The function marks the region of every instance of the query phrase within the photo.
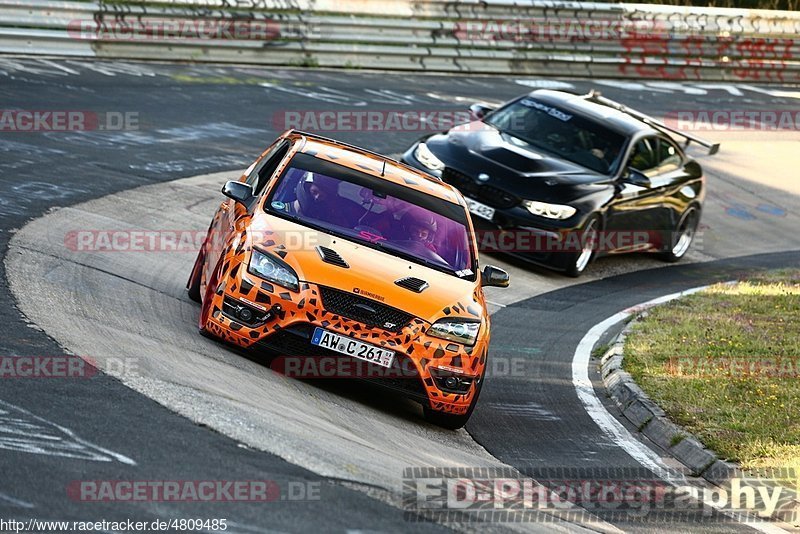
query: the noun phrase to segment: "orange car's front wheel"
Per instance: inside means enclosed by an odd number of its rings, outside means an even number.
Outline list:
[[[477,404],[485,377],[481,377],[481,379],[475,383],[476,390],[468,409],[465,414],[452,414],[432,409],[427,405],[423,405],[423,413],[425,418],[428,422],[446,429],[456,430],[465,426],[471,416],[474,409]]]
[[[213,308],[213,298],[220,281],[220,275],[221,265],[217,265],[211,277],[206,285],[205,292],[202,301],[201,310],[199,318],[198,327],[201,334],[207,337],[212,337],[212,335],[208,329],[208,326]]]
[[[190,299],[195,302],[202,303],[200,288],[201,284],[202,272],[205,261],[204,253],[202,249],[198,252],[187,286],[187,293]]]

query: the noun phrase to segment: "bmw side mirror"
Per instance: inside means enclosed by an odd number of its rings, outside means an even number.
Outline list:
[[[508,287],[510,280],[509,274],[502,269],[491,265],[486,265],[481,272],[481,285],[485,287]]]
[[[470,113],[477,119],[481,119],[489,113],[495,109],[478,103],[473,103],[469,108]]]
[[[222,193],[233,200],[242,204],[247,207],[253,196],[253,189],[249,184],[242,182],[230,180],[226,182],[222,189]]]
[[[650,187],[651,183],[650,179],[642,172],[632,167],[628,167],[625,172],[623,176],[623,180],[624,182],[643,187]]]

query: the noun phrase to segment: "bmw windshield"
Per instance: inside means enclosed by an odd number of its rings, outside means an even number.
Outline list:
[[[297,154],[281,175],[265,204],[265,209],[268,213],[291,219],[307,226],[352,240],[423,265],[466,279],[475,280],[475,267],[465,209],[461,206],[418,191],[304,154]]]
[[[602,174],[611,175],[616,170],[622,149],[625,142],[625,137],[597,123],[531,97],[526,96],[488,115],[484,122],[534,147],[566,160]]]

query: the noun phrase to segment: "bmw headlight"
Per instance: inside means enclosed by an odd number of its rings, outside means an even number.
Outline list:
[[[553,204],[530,200],[525,200],[523,204],[529,212],[535,215],[551,219],[563,220],[568,218],[575,214],[577,210],[571,206],[563,205]]]
[[[436,157],[430,150],[424,142],[420,142],[417,146],[414,152],[414,157],[425,167],[431,170],[443,170],[445,166],[443,162]]]
[[[291,267],[279,259],[275,257],[257,250],[253,249],[249,263],[248,272],[264,279],[295,291],[299,290],[299,281],[297,275]]]
[[[432,325],[428,331],[429,335],[470,346],[474,344],[476,340],[480,326],[480,322],[469,322],[452,319],[441,319]]]

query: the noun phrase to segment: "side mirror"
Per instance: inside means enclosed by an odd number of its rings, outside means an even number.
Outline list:
[[[510,280],[509,274],[502,269],[491,265],[486,265],[481,272],[481,285],[485,287],[508,287]]]
[[[227,197],[248,207],[248,205],[253,196],[253,191],[252,186],[246,183],[232,180],[226,182],[222,189],[222,193]]]
[[[481,119],[489,113],[495,109],[478,103],[473,103],[469,108],[470,113],[477,119]]]
[[[644,187],[651,187],[651,180],[645,174],[638,170],[632,167],[628,167],[622,177],[623,181],[637,186]]]

